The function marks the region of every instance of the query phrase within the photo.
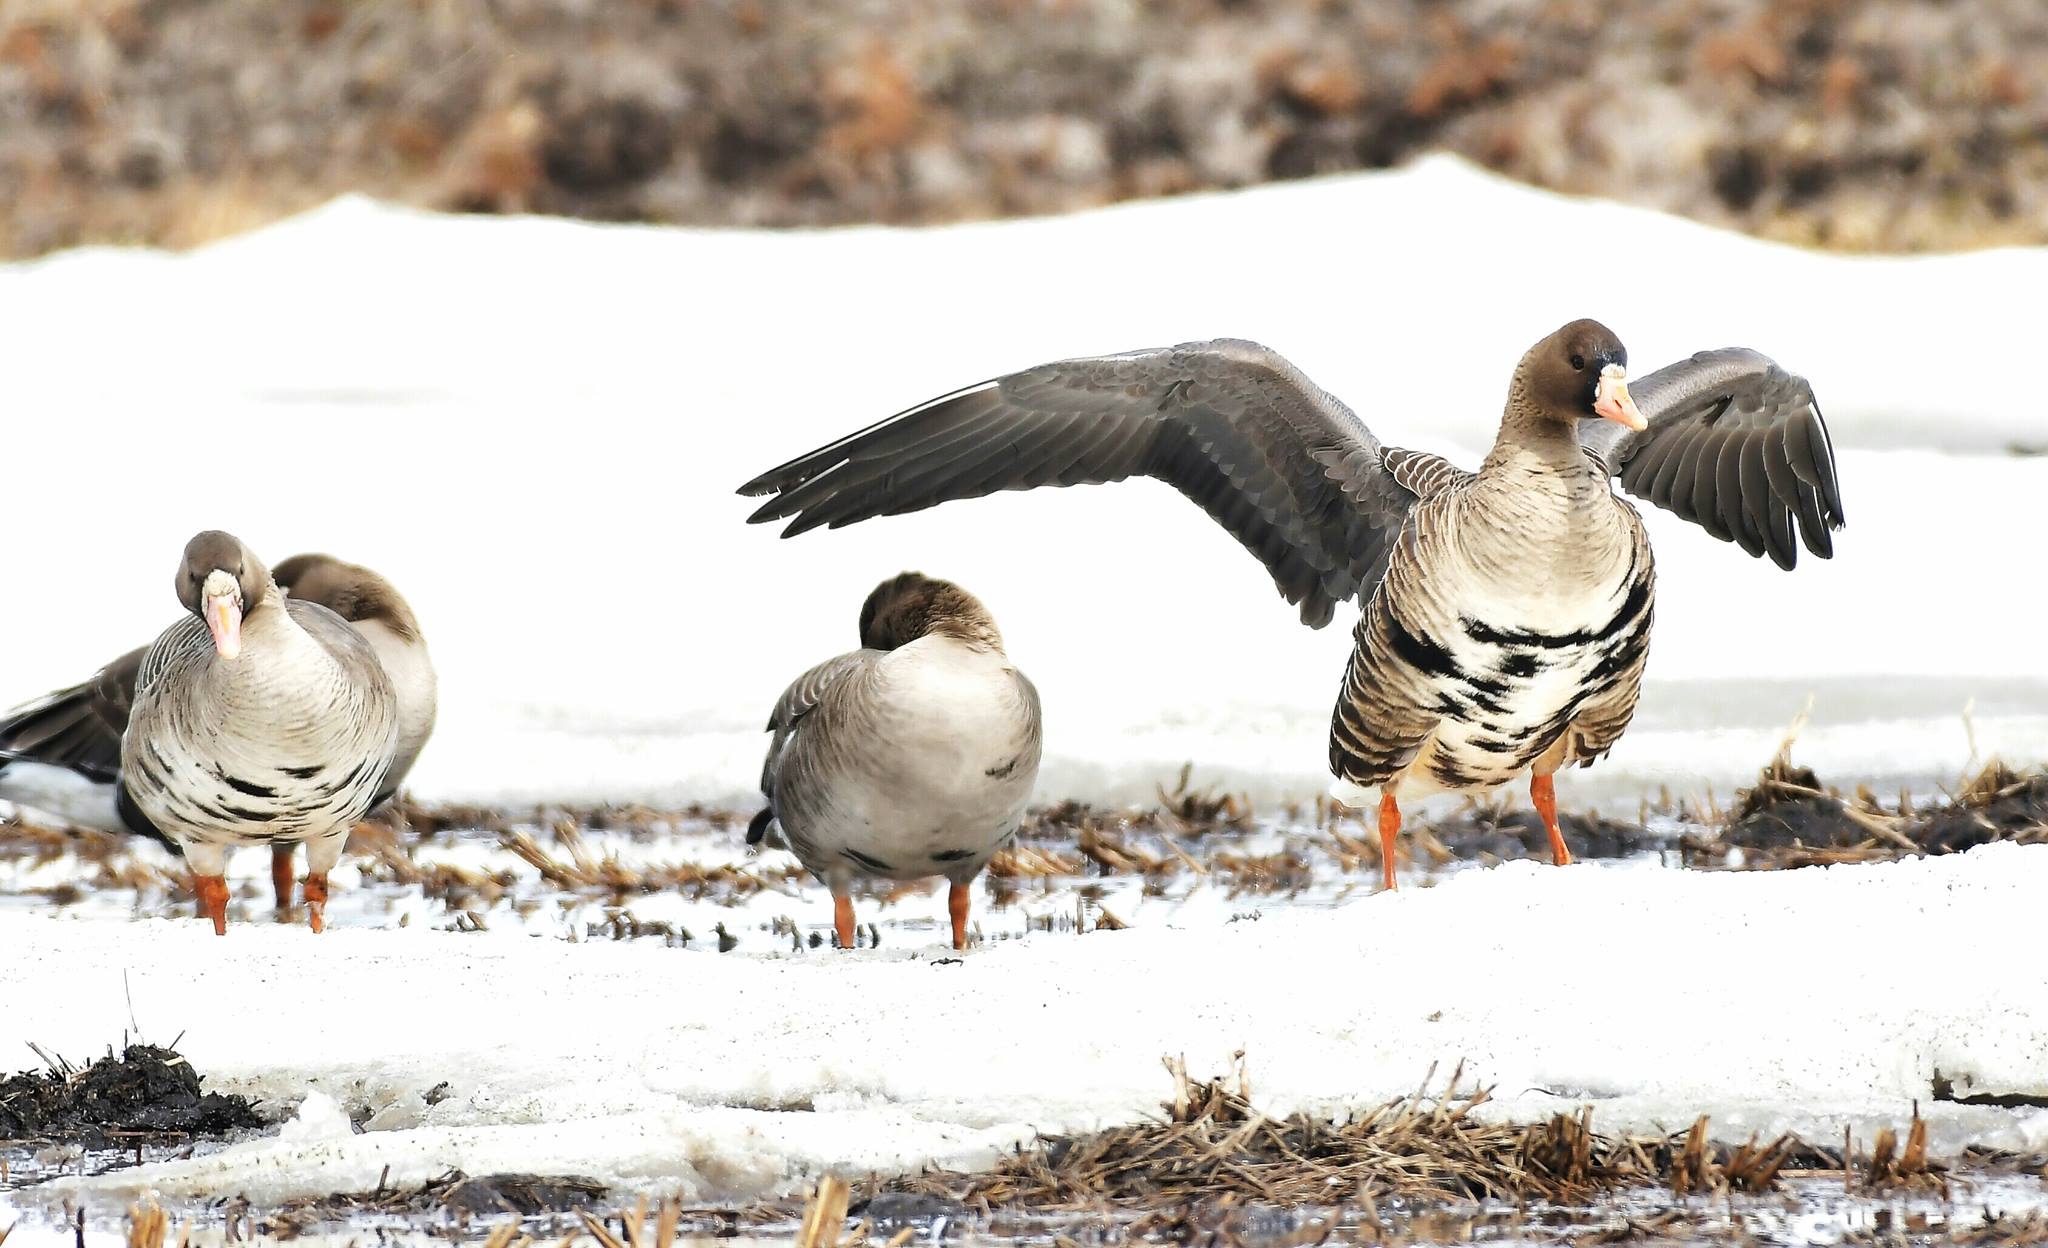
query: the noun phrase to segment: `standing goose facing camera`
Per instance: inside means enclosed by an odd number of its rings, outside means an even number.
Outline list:
[[[1434,791],[1481,792],[1526,772],[1557,863],[1571,861],[1557,821],[1552,774],[1605,756],[1634,713],[1652,620],[1653,560],[1639,517],[1609,481],[1790,570],[1800,542],[1823,559],[1844,520],[1831,443],[1808,383],[1746,348],[1703,352],[1628,385],[1626,349],[1605,325],[1580,319],[1537,342],[1514,368],[1496,444],[1475,473],[1434,455],[1382,446],[1350,410],[1265,346],[1228,339],[1046,364],[940,397],[775,468],[742,486],[743,495],[772,495],[751,521],[791,519],[784,536],[1004,490],[1158,477],[1182,491],[1259,558],[1311,628],[1328,624],[1339,601],[1364,602],[1329,738],[1334,793],[1355,805],[1377,787],[1385,885],[1394,888],[1400,798]]]
[[[140,647],[109,663],[83,683],[51,693],[0,718],[0,798],[47,810],[87,826],[147,835],[175,846],[130,803],[118,802],[121,744],[135,697],[136,680],[149,647]],[[378,806],[396,794],[432,731],[437,711],[437,678],[420,627],[408,603],[387,579],[370,569],[321,554],[300,554],[280,562],[272,571],[273,580],[291,599],[327,607],[363,635],[382,663],[397,700],[400,728],[398,748],[376,801]],[[278,908],[287,910],[292,902],[294,842],[273,844],[272,879]]]
[[[1036,688],[1009,662],[992,616],[977,599],[953,583],[908,571],[877,586],[861,608],[859,649],[812,667],[786,689],[768,720],[772,737],[761,780],[768,805],[751,822],[747,841],[758,845],[772,820],[802,864],[828,886],[835,904],[835,928],[840,948],[853,949],[855,934],[850,888],[857,875],[907,880],[943,875],[948,881],[953,948],[966,948],[970,883],[1017,830],[1035,782],[1041,751],[1041,714]]]
[[[175,584],[188,615],[160,635],[141,663],[120,756],[120,800],[179,846],[193,872],[195,891],[217,933],[225,934],[227,893],[223,876],[226,849],[237,844],[308,845],[304,893],[312,929],[323,930],[328,872],[338,860],[350,829],[380,795],[398,747],[400,710],[393,686],[369,641],[331,609],[287,597],[255,554],[230,534],[209,530],[188,542]]]

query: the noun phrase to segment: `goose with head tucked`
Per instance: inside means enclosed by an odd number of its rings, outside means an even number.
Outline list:
[[[121,737],[127,727],[138,674],[149,646],[122,655],[79,684],[53,692],[0,718],[0,798],[53,813],[83,826],[147,835],[177,848],[131,804],[118,801]],[[271,570],[276,584],[295,601],[316,604],[336,613],[364,636],[383,665],[397,699],[400,727],[398,748],[375,803],[381,805],[395,795],[432,732],[437,712],[437,677],[419,624],[409,604],[386,578],[370,569],[323,554],[298,554]],[[277,907],[287,910],[293,897],[295,841],[273,843],[272,880]]]
[[[758,845],[773,822],[801,863],[827,885],[834,899],[836,937],[844,950],[856,944],[850,886],[860,876],[905,880],[942,876],[948,880],[953,948],[967,947],[971,882],[1016,831],[1033,788],[1040,760],[1041,720],[1037,690],[1009,660],[993,618],[977,598],[950,582],[907,572],[881,583],[867,598],[860,615],[860,648],[812,667],[786,689],[768,720],[772,737],[761,780],[767,804],[749,825],[748,842]]]
[[[785,536],[1006,490],[1156,477],[1181,490],[1262,561],[1305,624],[1321,628],[1347,599],[1363,605],[1328,739],[1334,793],[1351,805],[1368,805],[1376,788],[1385,886],[1394,887],[1401,798],[1437,791],[1484,792],[1526,773],[1557,864],[1571,861],[1557,817],[1553,773],[1604,757],[1628,725],[1636,706],[1652,623],[1653,559],[1639,516],[1611,482],[1789,570],[1800,546],[1825,559],[1844,518],[1832,446],[1810,386],[1754,350],[1704,351],[1629,385],[1625,347],[1605,325],[1580,319],[1530,347],[1512,373],[1497,441],[1476,472],[1431,455],[1382,445],[1353,413],[1274,351],[1249,341],[1220,340],[1045,364],[945,395],[787,462],[743,485],[741,494],[771,496],[749,519],[789,522]]]
[[[350,830],[379,796],[399,745],[399,707],[393,686],[368,639],[327,607],[288,598],[256,555],[233,535],[208,530],[188,542],[176,579],[178,598],[189,614],[161,634],[142,660],[119,757],[119,800],[180,847],[190,867],[202,909],[222,935],[226,928],[225,853],[235,844],[308,845],[308,867],[303,886],[310,926],[323,930],[328,872],[338,860]]]

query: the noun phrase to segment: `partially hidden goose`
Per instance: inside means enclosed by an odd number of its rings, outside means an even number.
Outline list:
[[[205,631],[188,618],[152,647],[139,648],[106,665],[89,680],[39,699],[0,719],[0,797],[49,810],[86,825],[154,836],[187,853],[197,873],[201,863],[190,855],[191,838],[171,835],[145,811],[125,782],[123,742],[137,698],[138,681],[149,655],[183,630],[188,648],[204,649]],[[267,576],[288,599],[264,605],[262,564],[249,554],[244,602],[260,627],[246,635],[253,640],[291,631],[311,637],[329,650],[330,615],[340,617],[367,644],[395,699],[397,746],[372,796],[372,806],[393,796],[433,730],[438,682],[412,608],[388,581],[371,570],[321,554],[288,558]],[[271,845],[273,887],[280,910],[291,905],[293,852],[301,835],[257,836]],[[312,863],[306,891],[316,929],[324,923],[317,906],[325,900],[325,875],[341,849],[336,843],[332,854]],[[188,549],[188,557],[229,559],[214,552],[241,545],[225,534],[201,534]],[[181,599],[186,598],[195,569],[188,563],[178,576]],[[272,662],[259,651],[257,677]],[[295,631],[283,629],[284,617],[301,623]],[[240,800],[229,804],[248,811],[257,804]],[[238,655],[235,675],[250,676]],[[228,662],[215,647],[216,660],[226,671]],[[317,842],[308,856],[322,858]],[[236,790],[240,799],[260,796]]]
[[[1385,885],[1394,888],[1400,798],[1438,791],[1487,791],[1529,770],[1531,798],[1548,828],[1555,863],[1571,861],[1556,818],[1553,772],[1605,756],[1634,713],[1652,619],[1653,561],[1639,517],[1609,481],[1790,570],[1800,542],[1823,559],[1844,519],[1830,439],[1808,383],[1751,349],[1705,351],[1628,386],[1624,345],[1601,323],[1579,319],[1536,343],[1513,370],[1497,441],[1475,473],[1428,454],[1382,446],[1356,416],[1274,351],[1249,341],[1221,340],[1046,364],[945,395],[770,470],[740,488],[743,495],[773,495],[749,520],[791,519],[784,536],[1003,490],[1157,477],[1189,496],[1260,559],[1308,626],[1327,625],[1338,601],[1364,600],[1329,739],[1334,794],[1357,806],[1377,787]]]
[[[907,571],[876,586],[861,609],[859,628],[861,648],[816,665],[787,687],[768,720],[772,737],[761,780],[767,804],[749,825],[748,842],[759,845],[772,821],[802,864],[827,885],[834,899],[837,942],[845,950],[856,944],[850,885],[858,875],[904,880],[944,876],[948,881],[953,948],[966,948],[971,882],[1017,830],[1035,782],[1041,751],[1041,715],[1036,688],[1008,660],[994,619],[980,601],[954,583]]]

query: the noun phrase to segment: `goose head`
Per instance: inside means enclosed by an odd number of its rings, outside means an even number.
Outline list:
[[[1566,422],[1590,417],[1610,420],[1632,430],[1643,430],[1647,423],[1627,391],[1627,351],[1613,331],[1595,320],[1583,319],[1566,324],[1529,350],[1516,371],[1523,390],[1538,412]]]
[[[1001,648],[1001,639],[990,614],[977,598],[953,582],[926,576],[917,572],[904,572],[879,584],[865,600],[860,617],[860,639],[863,649],[893,650],[932,633],[942,634],[979,647]]]
[[[208,626],[220,658],[234,660],[241,652],[241,624],[246,613],[261,603],[272,581],[268,569],[237,537],[221,531],[202,531],[187,543],[175,584],[181,604]]]

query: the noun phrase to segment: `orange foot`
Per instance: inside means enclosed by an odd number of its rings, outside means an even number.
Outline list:
[[[1570,865],[1573,859],[1563,837],[1558,820],[1553,777],[1549,775],[1536,775],[1531,778],[1530,793],[1532,801],[1544,823],[1549,834],[1554,864],[1559,866]]]
[[[835,913],[835,930],[840,949],[852,950],[855,946],[854,912],[850,897],[836,895],[834,899]]]
[[[952,926],[952,947],[956,950],[965,950],[967,946],[967,925],[970,906],[970,889],[967,883],[952,883],[949,893],[949,908]]]
[[[224,877],[219,875],[200,875],[194,874],[193,885],[202,915],[211,919],[217,935],[225,935],[227,920],[226,915],[228,895]]]
[[[293,869],[293,857],[295,846],[291,843],[273,844],[271,871],[276,908],[282,912],[291,908],[294,876]]]
[[[1394,890],[1397,886],[1395,861],[1397,837],[1401,827],[1401,817],[1396,800],[1391,792],[1383,791],[1379,811],[1379,831],[1381,841],[1385,890]]]
[[[312,931],[317,934],[324,931],[324,907],[328,899],[328,881],[326,872],[309,872],[303,884],[304,897],[308,912],[308,920]]]

